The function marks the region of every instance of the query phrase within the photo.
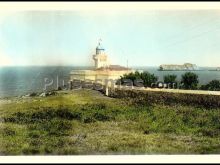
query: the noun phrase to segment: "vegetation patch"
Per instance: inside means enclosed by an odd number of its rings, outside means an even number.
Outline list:
[[[2,111],[1,116],[2,122],[0,126],[0,141],[1,139],[0,152],[4,155],[54,155],[115,154],[183,154],[220,153],[220,108],[205,108],[205,106],[200,106],[180,104],[166,104],[159,99],[165,96],[147,94],[147,97],[142,93],[137,97],[136,93],[127,93],[129,100],[117,98],[108,98],[97,92],[81,90],[83,91],[74,91],[67,94],[61,94],[54,96],[43,98],[42,101],[35,101],[28,103],[10,103],[10,106],[6,104],[1,106]],[[146,98],[150,101],[146,104],[145,102]],[[134,102],[135,99],[139,99],[140,102]],[[158,101],[151,101],[156,97]]]
[[[201,107],[209,109],[215,108],[219,108],[220,106],[220,96],[216,95],[193,94],[175,93],[166,92],[154,91],[147,91],[133,90],[116,89],[113,91],[112,89],[111,94],[110,92],[111,97],[120,98],[124,98],[126,102],[130,102],[133,104],[137,104],[138,106],[145,105],[159,104],[166,105],[178,105],[176,104],[183,105],[188,105],[196,107]]]

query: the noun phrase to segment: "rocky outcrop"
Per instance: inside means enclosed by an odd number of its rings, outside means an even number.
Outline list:
[[[189,63],[185,63],[182,65],[168,64],[163,64],[159,66],[159,70],[163,71],[164,70],[190,70],[188,71],[193,70],[198,70],[198,67],[194,64]]]

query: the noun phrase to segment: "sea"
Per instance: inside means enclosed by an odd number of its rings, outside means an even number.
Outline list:
[[[46,90],[55,89],[59,86],[67,85],[70,78],[70,74],[71,70],[90,69],[92,67],[60,66],[26,66],[22,67],[0,67],[0,98],[10,97],[15,96],[22,96],[32,92],[42,92]],[[163,76],[169,74],[173,74],[177,75],[177,80],[180,81],[181,79],[181,75],[187,71],[159,71],[157,67],[133,67],[133,69],[143,71],[147,71],[154,74],[158,77],[158,81],[163,81]],[[198,75],[199,81],[201,85],[209,82],[214,79],[220,80],[220,71],[215,70],[211,70],[203,68],[204,70],[192,71]]]

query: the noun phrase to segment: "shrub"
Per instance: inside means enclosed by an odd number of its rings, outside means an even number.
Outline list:
[[[96,121],[93,117],[89,116],[87,118],[86,116],[83,120],[84,123],[91,123]]]
[[[148,72],[144,72],[142,73],[141,74],[141,78],[144,82],[144,86],[147,87],[151,87],[151,86],[154,82],[155,84],[158,79],[159,78],[154,75],[155,74],[151,74]]]
[[[5,122],[9,122],[21,124],[30,123],[31,120],[30,117],[27,116],[27,114],[20,112],[18,112],[8,117],[3,118]]]
[[[176,83],[176,77],[178,76],[174,75],[168,75],[170,74],[164,76],[164,83]]]
[[[67,120],[62,120],[55,119],[47,121],[46,121],[43,123],[38,126],[40,126],[39,128],[45,131],[50,135],[52,135],[61,136],[66,135],[66,131],[70,130],[72,126],[72,123],[71,122]]]
[[[82,118],[82,113],[77,111],[73,112],[72,116],[73,114],[72,119],[81,120]]]
[[[25,148],[22,150],[23,154],[28,155],[35,155],[40,153],[39,149],[38,148],[29,146],[28,148]]]
[[[98,112],[97,111],[94,115],[94,118],[99,121],[109,121],[110,120],[110,116],[109,116],[106,114]]]
[[[216,91],[220,91],[220,81],[218,80],[213,80],[208,83],[209,84],[203,85],[199,88],[201,89],[204,90]]]
[[[37,93],[33,92],[28,95],[31,97],[37,96]]]
[[[41,136],[41,132],[37,130],[34,130],[32,131],[27,135],[31,138],[39,138]]]
[[[114,96],[114,97],[119,98],[126,98],[127,102],[131,102],[133,104],[137,104],[138,106],[145,105],[159,104],[174,105],[179,104],[186,105],[190,105],[198,107],[213,108],[219,108],[220,106],[220,96],[214,95],[193,94],[176,93],[162,92],[153,91],[155,92],[149,91],[127,90],[119,89],[114,89],[116,90],[110,94]]]
[[[209,128],[203,128],[198,131],[201,132],[203,136],[216,137],[218,137],[220,135],[220,131],[218,130],[213,129]]]
[[[154,75],[155,74],[148,73],[150,72],[145,71],[141,73],[137,71],[134,73],[132,73],[126,74],[122,76],[121,75],[121,79],[122,83],[124,79],[128,79],[132,81],[134,85],[134,81],[137,80],[141,80],[143,81],[143,85],[146,87],[151,87],[151,86],[154,82],[155,84],[158,79],[159,78]]]
[[[59,108],[56,112],[56,116],[64,119],[71,120],[77,118],[79,117],[75,115],[73,111],[72,113],[69,109],[65,108]]]
[[[209,82],[208,87],[209,90],[218,91],[220,90],[220,81],[218,80],[211,80],[213,81]]]
[[[3,128],[3,135],[6,136],[12,136],[16,135],[15,129],[14,131],[12,128],[7,126],[8,127]]]
[[[205,85],[201,85],[199,89],[202,90],[208,90],[207,84]]]
[[[197,86],[199,82],[198,77],[198,75],[194,73],[190,72],[186,72],[186,73],[182,75],[182,78],[181,83],[183,83],[183,88],[186,89],[197,89]]]
[[[141,72],[140,74],[137,70],[135,73],[131,72],[133,73],[126,74],[122,76],[121,77],[122,81],[124,79],[128,79],[133,81],[134,83],[134,80],[139,79],[141,79]]]
[[[104,110],[108,107],[105,106],[107,105],[103,103],[97,103],[93,104],[86,104],[82,106],[81,107],[80,109],[84,111],[99,110]]]

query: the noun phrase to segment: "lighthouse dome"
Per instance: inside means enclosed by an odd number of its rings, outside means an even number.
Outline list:
[[[103,46],[99,43],[97,47],[96,48],[96,49],[101,50],[105,50]]]
[[[96,54],[103,54],[105,50],[101,43],[101,41],[99,41],[98,46],[96,48]]]

